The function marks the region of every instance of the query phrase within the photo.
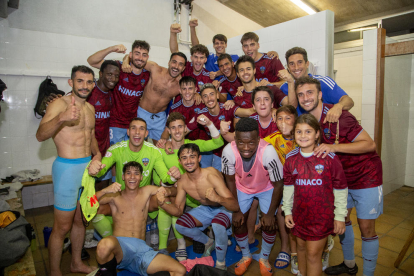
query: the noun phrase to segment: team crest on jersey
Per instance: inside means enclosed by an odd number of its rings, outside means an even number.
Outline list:
[[[320,164],[319,164],[315,166],[315,168],[319,175],[321,175],[324,169],[324,166]]]
[[[324,134],[327,139],[330,139],[331,136],[331,132],[329,128],[325,128],[324,130]]]
[[[147,166],[149,162],[149,159],[148,158],[144,158],[143,157],[142,162],[144,165],[145,166]]]
[[[266,67],[265,66],[261,66],[260,69],[260,71],[263,75],[266,69]]]
[[[125,82],[129,82],[129,81],[128,77],[127,77],[123,79]]]
[[[203,86],[205,84],[201,81],[199,81],[198,84],[199,86]]]
[[[225,116],[223,115],[222,114],[219,118],[220,121],[224,121],[225,120]]]
[[[107,151],[105,155],[105,157],[109,157],[108,158],[112,156],[112,153],[108,151]]]
[[[141,86],[144,86],[145,82],[145,79],[141,79]]]
[[[200,112],[200,108],[195,108],[194,111],[195,113],[199,113]]]

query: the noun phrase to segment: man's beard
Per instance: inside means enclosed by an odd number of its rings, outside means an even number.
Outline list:
[[[82,90],[89,91],[89,93],[85,96],[86,95],[81,95],[79,92],[79,90],[73,89],[73,91],[72,92],[77,96],[80,98],[85,99],[87,99],[91,93],[91,91],[87,89],[80,89],[82,92]]]

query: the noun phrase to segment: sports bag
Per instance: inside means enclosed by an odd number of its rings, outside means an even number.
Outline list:
[[[42,117],[45,115],[48,99],[48,97],[52,94],[65,96],[65,92],[58,90],[57,86],[52,80],[50,76],[47,76],[45,80],[40,84],[38,97],[34,110],[34,112],[37,119],[36,113]]]

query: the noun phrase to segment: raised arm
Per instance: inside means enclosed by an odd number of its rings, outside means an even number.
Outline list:
[[[75,98],[71,96],[71,102],[69,105],[61,98],[48,105],[46,111],[45,115],[42,119],[39,125],[36,135],[37,140],[40,142],[44,141],[54,136],[61,127],[65,122],[75,121],[79,119],[80,115],[80,110],[75,104]]]
[[[182,31],[181,26],[180,24],[176,23],[175,23],[170,26],[170,37],[169,44],[171,53],[174,53],[179,51],[178,43],[177,38],[177,34],[181,32]]]
[[[114,182],[114,183],[107,187],[97,192],[96,191],[96,196],[100,204],[107,204],[111,202],[115,198],[113,197],[119,196],[119,192],[121,192],[121,184]]]
[[[214,186],[206,190],[206,198],[213,202],[218,203],[223,206],[230,211],[236,212],[240,211],[240,210],[237,198],[234,197],[232,192],[227,188],[223,180],[220,176],[213,174],[208,174],[208,181]]]
[[[159,207],[163,209],[168,213],[173,216],[180,217],[183,213],[185,205],[186,197],[186,193],[184,189],[182,187],[182,182],[179,180],[177,183],[177,193],[176,197],[175,202],[174,204],[166,204],[164,201],[166,196],[168,196],[168,195],[165,188],[161,187],[158,189],[157,196]]]
[[[120,44],[119,45],[115,45],[99,51],[88,57],[87,61],[89,65],[95,68],[100,69],[100,67],[104,61],[104,58],[111,53],[125,53],[127,49],[124,45]]]
[[[237,108],[236,112],[235,110],[235,115],[239,117],[248,117],[254,113],[255,113],[255,111],[253,107],[251,108]]]
[[[198,20],[196,19],[191,19],[189,22],[190,30],[191,42],[192,46],[198,45],[199,43],[199,41],[196,32],[196,28],[198,25]]]

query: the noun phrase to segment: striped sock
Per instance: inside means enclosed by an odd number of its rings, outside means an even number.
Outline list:
[[[376,266],[378,255],[379,247],[379,243],[378,237],[377,235],[368,238],[362,237],[362,246],[363,268],[363,275],[369,276],[373,276]]]
[[[267,232],[263,231],[262,232],[262,242],[261,251],[259,257],[259,258],[266,259],[266,260],[269,258],[270,252],[273,246],[275,241],[276,233],[271,234]]]
[[[245,257],[251,257],[250,248],[249,249],[248,238],[248,232],[241,234],[235,234],[235,238],[242,252],[242,256]]]

